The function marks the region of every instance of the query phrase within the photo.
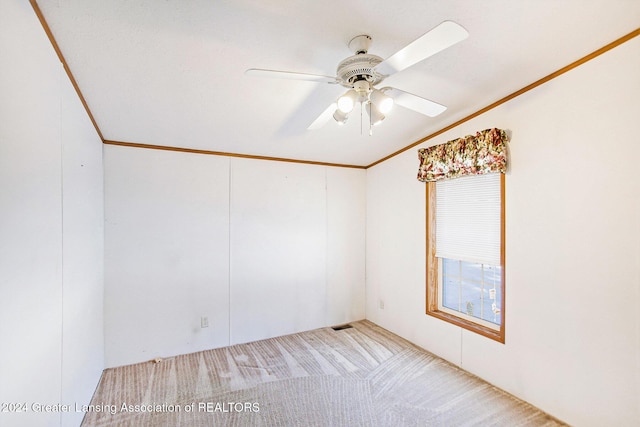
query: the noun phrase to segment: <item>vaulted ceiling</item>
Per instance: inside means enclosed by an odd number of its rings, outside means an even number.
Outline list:
[[[407,146],[544,77],[635,30],[640,22],[640,0],[396,0],[313,1],[309,0],[35,0],[105,140],[341,164],[366,166]],[[345,89],[341,86],[305,81],[257,78],[244,74],[247,68],[264,68],[335,76],[337,63],[353,54],[346,45],[355,35],[368,34],[374,39],[369,52],[385,59],[445,20],[453,20],[469,31],[469,38],[388,78],[384,83],[448,106],[446,111],[434,119],[397,106],[370,136],[367,122],[356,111],[344,127],[331,120],[318,130],[306,129]]]

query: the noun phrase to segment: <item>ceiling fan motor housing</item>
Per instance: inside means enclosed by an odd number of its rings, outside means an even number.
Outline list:
[[[337,77],[343,82],[343,86],[352,87],[354,82],[361,80],[365,80],[374,85],[383,80],[384,76],[383,76],[375,71],[374,67],[383,61],[381,57],[371,54],[363,53],[351,56],[340,62],[337,68]]]
[[[368,82],[372,85],[379,83],[385,77],[375,71],[374,67],[384,60],[378,56],[367,53],[372,41],[371,36],[362,34],[355,37],[349,42],[348,46],[355,54],[347,58],[340,62],[337,68],[337,76],[345,87],[352,87],[355,82],[364,80]]]

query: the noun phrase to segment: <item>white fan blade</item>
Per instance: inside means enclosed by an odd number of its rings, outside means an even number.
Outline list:
[[[272,70],[251,68],[245,71],[245,74],[258,77],[275,78],[300,80],[331,83],[335,84],[340,82],[335,77],[320,75],[305,73],[301,73],[285,71]]]
[[[313,123],[306,129],[310,130],[316,130],[324,126],[332,117],[337,107],[337,103],[332,103],[325,111],[321,113],[319,117],[315,119]]]
[[[437,103],[413,94],[394,88],[383,88],[382,91],[393,99],[395,104],[397,104],[403,107],[431,117],[435,117],[445,111],[447,107]]]
[[[469,34],[463,27],[452,21],[445,21],[434,28],[382,62],[375,67],[376,71],[387,76],[407,68],[461,41],[467,38]]]

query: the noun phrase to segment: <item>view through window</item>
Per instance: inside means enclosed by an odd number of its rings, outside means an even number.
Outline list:
[[[463,315],[488,322],[499,326],[501,322],[501,301],[502,267],[449,259],[442,259],[442,295],[441,304],[444,309],[448,309]]]

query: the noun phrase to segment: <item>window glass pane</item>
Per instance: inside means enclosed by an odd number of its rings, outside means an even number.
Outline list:
[[[449,259],[442,259],[442,306],[479,319],[500,325],[501,281],[502,267]]]
[[[459,301],[460,303],[460,261],[451,259],[442,259],[443,280],[442,295],[442,305],[450,309],[458,311],[460,310]]]
[[[488,321],[499,325],[501,322],[501,316],[500,314],[502,298],[502,267],[493,267],[495,275],[490,288],[489,287],[490,298],[493,297],[491,301],[492,305],[492,311],[491,315],[494,316]]]
[[[492,294],[491,289],[493,288],[483,289],[482,308],[482,319],[496,324],[500,324],[500,318],[499,313],[494,312],[493,308],[493,304],[496,303],[496,299],[491,299]]]
[[[480,314],[481,308],[481,289],[480,284],[468,281],[463,279],[461,285],[461,309],[460,311],[470,316],[481,318]]]
[[[460,302],[460,283],[458,279],[454,279],[450,278],[445,279],[445,283],[443,287],[443,292],[442,305],[453,310],[460,311],[459,300]]]
[[[481,283],[482,281],[482,270],[483,264],[460,261],[461,266],[462,276],[463,278],[474,282]]]
[[[446,259],[442,259],[442,265],[445,276],[458,276],[460,273],[460,261],[452,259],[448,259],[444,258]]]
[[[499,266],[484,265],[484,273],[485,281],[490,282],[488,283],[499,285],[501,281],[501,267]]]

